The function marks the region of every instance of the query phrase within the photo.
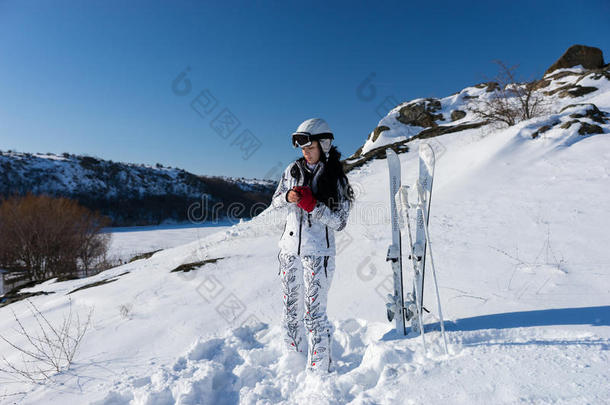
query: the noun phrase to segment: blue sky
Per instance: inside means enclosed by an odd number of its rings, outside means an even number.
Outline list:
[[[300,154],[290,146],[289,135],[304,119],[323,116],[335,132],[335,141],[345,157],[356,151],[376,125],[389,100],[403,101],[420,97],[442,97],[492,77],[496,73],[495,58],[519,66],[519,73],[526,78],[540,76],[572,43],[600,47],[610,61],[610,1],[407,2],[275,2],[99,1],[0,1],[0,150],[87,154],[111,160],[181,167],[198,174],[255,177],[273,176]],[[367,78],[376,92],[357,91]],[[172,83],[185,70],[190,87],[182,80]],[[220,121],[232,123],[218,130]]]

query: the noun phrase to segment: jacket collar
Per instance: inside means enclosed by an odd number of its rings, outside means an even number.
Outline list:
[[[305,177],[305,172],[306,170],[310,177],[313,175],[311,182],[311,188],[314,193],[318,192],[317,191],[317,187],[318,181],[324,170],[323,170],[325,165],[323,161],[320,160],[312,172],[307,166],[305,158],[301,158],[297,159],[296,163],[301,175],[300,177],[304,183]]]

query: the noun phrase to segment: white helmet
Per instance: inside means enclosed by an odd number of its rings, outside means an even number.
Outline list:
[[[294,147],[301,147],[309,145],[314,140],[318,140],[322,150],[325,154],[328,157],[332,141],[334,138],[333,134],[325,120],[318,118],[313,118],[305,121],[300,124],[297,129],[292,135],[292,142]]]

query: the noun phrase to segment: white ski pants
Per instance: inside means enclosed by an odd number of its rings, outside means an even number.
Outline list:
[[[282,283],[283,306],[282,323],[282,331],[286,350],[307,353],[307,370],[330,371],[331,357],[332,325],[328,319],[326,312],[327,298],[335,267],[335,256],[316,256],[308,255],[300,256],[280,251],[278,257],[280,264],[280,275]]]

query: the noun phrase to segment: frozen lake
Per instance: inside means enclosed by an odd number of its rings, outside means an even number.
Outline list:
[[[116,227],[106,229],[105,232],[112,235],[108,256],[112,260],[118,260],[127,261],[133,257],[140,254],[162,249],[170,248],[188,243],[218,232],[222,232],[230,227],[237,222],[225,221],[219,221],[200,224],[189,223],[185,224],[158,225],[150,226]]]

